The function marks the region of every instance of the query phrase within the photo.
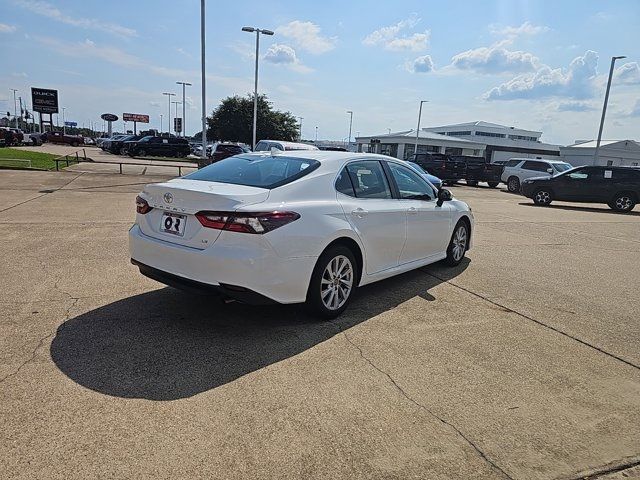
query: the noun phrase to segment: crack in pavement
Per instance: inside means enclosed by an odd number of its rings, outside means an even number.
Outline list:
[[[390,374],[379,367],[370,359],[365,355],[363,349],[357,344],[352,341],[344,330],[334,321],[330,321],[344,337],[348,343],[357,349],[361,358],[375,370],[386,377],[397,391],[408,401],[424,411],[444,425],[448,427],[452,430],[468,444],[491,468],[510,480],[515,480],[508,474],[491,459],[469,438],[458,428],[450,422],[439,416],[433,411],[410,396],[395,380]]]
[[[612,462],[605,465],[581,472],[572,476],[557,477],[557,480],[593,480],[607,476],[611,474],[631,469],[640,465],[640,456],[634,456],[632,457],[626,457],[621,460]]]
[[[515,314],[542,327],[564,336],[596,351],[621,362],[640,371],[640,366],[615,354],[609,352],[604,349],[572,335],[542,321],[517,311],[509,307],[495,301],[483,295],[473,291],[467,288],[440,277],[422,268],[420,270],[430,276],[442,282],[450,285],[496,306],[501,308],[510,313]]]

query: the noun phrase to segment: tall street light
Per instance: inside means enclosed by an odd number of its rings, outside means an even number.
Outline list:
[[[594,155],[594,165],[597,165],[599,158],[599,153],[606,111],[607,107],[614,69],[615,61],[619,59],[623,59],[627,56],[614,56],[611,60],[610,70],[606,90],[602,113],[596,147]]]
[[[15,89],[9,89],[13,91],[14,103],[14,118],[15,128],[18,128],[17,112],[16,97],[16,92],[19,90]]]
[[[256,144],[257,122],[257,105],[258,99],[257,95],[258,89],[258,72],[259,50],[259,39],[260,33],[270,36],[274,35],[273,31],[251,27],[243,27],[241,31],[252,33],[256,32],[256,43],[255,66],[255,74],[254,97],[253,129],[252,142],[252,148],[255,149]]]
[[[174,133],[178,133],[176,129],[176,122],[175,118],[177,118],[178,110],[178,105],[182,103],[183,102],[178,101],[174,101],[170,103],[173,103],[175,108],[174,125]],[[169,128],[170,130],[170,126],[169,124]]]
[[[162,133],[163,119],[163,114],[160,114],[160,133]]]
[[[316,126],[315,129],[315,142],[317,142],[318,138],[318,126]]]
[[[64,107],[62,108],[63,112],[63,135],[67,134],[66,133],[66,122],[65,113],[66,107]]]
[[[186,126],[185,99],[185,86],[190,86],[193,84],[186,82],[181,82],[179,81],[175,83],[177,84],[181,84],[182,86],[182,103],[183,107],[182,110],[183,110],[182,115],[182,137],[186,136],[185,135]]]
[[[177,95],[173,93],[163,92],[163,96],[164,95],[168,96],[168,133],[170,133],[170,128],[171,110],[171,97]]]
[[[351,140],[352,125],[353,115],[353,111],[347,111],[348,114],[350,114],[350,118],[349,133],[348,142],[348,146],[350,146]]]
[[[302,138],[302,120],[305,118],[301,117],[298,117],[299,121],[299,140],[303,139]]]
[[[420,103],[418,119],[417,123],[416,136],[414,151],[414,154],[417,154],[418,146],[419,133],[420,127],[421,117],[422,107],[423,103],[428,103],[428,101],[424,100],[423,99]]]
[[[202,134],[201,136],[202,146],[201,158],[206,158],[206,140],[207,142],[206,128],[207,124],[206,119],[206,86],[205,63],[205,0],[201,0],[201,98],[201,104],[202,114],[201,118]]]

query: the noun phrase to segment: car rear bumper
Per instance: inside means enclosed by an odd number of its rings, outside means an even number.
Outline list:
[[[271,249],[252,249],[244,248],[231,238],[225,240],[223,234],[211,247],[201,250],[156,239],[143,234],[137,224],[130,229],[129,242],[131,261],[140,268],[141,273],[162,283],[187,290],[207,291],[220,294],[249,303],[263,304],[273,302],[286,304],[305,302],[310,277],[318,257],[281,258]]]

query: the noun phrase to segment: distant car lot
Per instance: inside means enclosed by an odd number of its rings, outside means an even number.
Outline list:
[[[0,171],[0,245],[3,250],[0,326],[0,398],[3,420],[0,469],[7,478],[61,478],[169,476],[257,478],[578,478],[636,463],[640,441],[640,333],[637,328],[640,213],[615,214],[606,207],[563,203],[540,209],[529,200],[497,189],[452,186],[453,193],[474,207],[477,239],[467,261],[452,272],[436,265],[370,286],[337,321],[318,323],[296,307],[251,308],[181,293],[139,276],[129,262],[126,233],[134,218],[134,199],[141,185],[161,178],[97,174]]]

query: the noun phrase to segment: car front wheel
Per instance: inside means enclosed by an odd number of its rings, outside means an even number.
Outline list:
[[[618,212],[625,213],[630,211],[634,208],[636,204],[636,200],[632,193],[624,192],[622,193],[616,194],[614,198],[610,204],[609,203],[610,208]]]
[[[499,184],[499,182],[488,182],[488,186],[491,188],[496,188]]]
[[[546,189],[538,189],[533,195],[533,200],[536,205],[543,206],[549,206],[553,199],[552,195],[550,191]]]
[[[451,238],[447,251],[447,256],[445,260],[446,263],[451,266],[457,266],[463,259],[468,248],[470,234],[468,225],[464,220],[460,220],[456,225]]]
[[[512,193],[516,193],[520,191],[520,182],[518,178],[518,177],[513,176],[508,179],[507,185],[508,191]]]
[[[335,246],[324,252],[318,260],[314,269],[309,286],[306,304],[312,313],[322,318],[329,319],[336,318],[346,309],[356,287],[357,275],[356,261],[351,250],[343,246]]]

